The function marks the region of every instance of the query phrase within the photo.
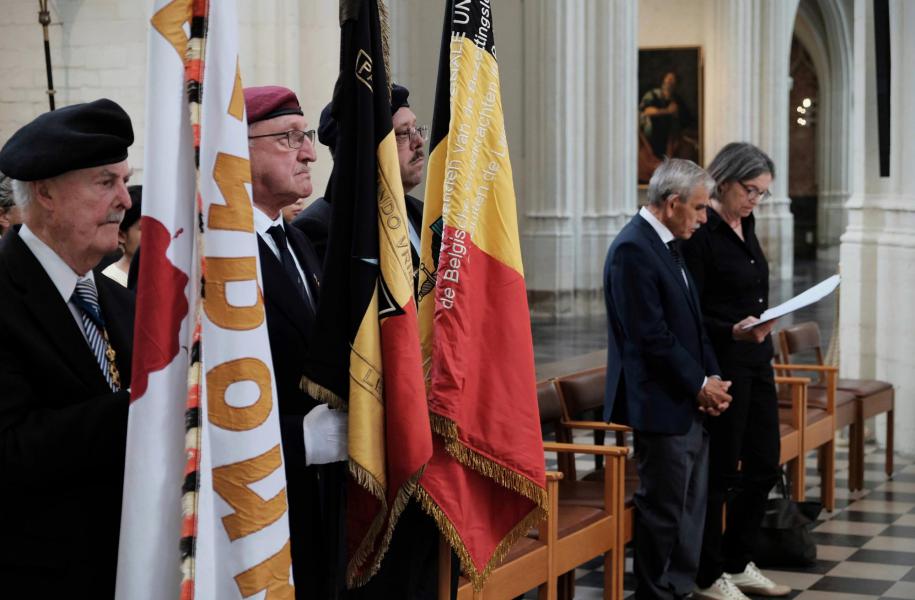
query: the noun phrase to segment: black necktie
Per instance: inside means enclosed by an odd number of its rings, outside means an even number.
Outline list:
[[[305,301],[311,306],[311,299],[306,290],[305,285],[299,272],[296,266],[288,246],[284,228],[280,225],[274,225],[267,230],[275,242],[279,251],[280,260],[287,275],[302,298]]]
[[[667,244],[671,257],[681,273],[688,289],[689,285],[684,266],[682,256],[680,252],[681,244],[681,240],[675,239],[668,242]]]
[[[683,264],[682,257],[680,253],[680,240],[675,239],[668,242],[667,245],[671,256],[675,264],[681,269],[683,269]]]

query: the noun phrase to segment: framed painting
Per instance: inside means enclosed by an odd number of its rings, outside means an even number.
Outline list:
[[[688,159],[702,165],[702,139],[703,121],[702,108],[703,68],[701,47],[653,47],[639,49],[638,64],[638,155],[637,168],[639,185],[646,185],[655,169],[666,157]]]

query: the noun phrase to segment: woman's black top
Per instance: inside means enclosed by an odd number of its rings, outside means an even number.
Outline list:
[[[732,326],[750,315],[758,317],[768,306],[768,265],[755,233],[755,218],[752,214],[742,220],[744,240],[740,238],[715,210],[710,207],[707,209],[708,221],[691,238],[681,245],[685,261],[698,288],[704,323],[722,369],[727,371],[726,365],[756,365],[771,361],[773,354],[771,335],[762,343],[735,341],[732,337]]]

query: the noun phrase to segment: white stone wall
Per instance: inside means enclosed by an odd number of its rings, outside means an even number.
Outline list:
[[[890,36],[892,57],[891,140],[890,176],[882,178],[879,173],[874,65],[873,3],[867,0],[856,0],[854,8],[854,44],[852,117],[851,121],[852,191],[848,205],[848,228],[841,238],[840,261],[842,275],[840,320],[841,368],[844,376],[882,379],[893,383],[896,389],[895,446],[898,451],[915,455],[915,301],[915,201],[910,174],[915,172],[915,117],[907,107],[905,99],[915,94],[915,74],[910,67],[915,61],[915,4],[904,0],[891,0]],[[877,430],[878,440],[885,441],[885,416],[878,418]]]
[[[52,21],[49,32],[57,107],[107,97],[121,104],[131,116],[139,142],[130,151],[130,162],[137,168],[142,167],[142,139],[145,84],[146,31],[145,2],[134,0],[53,0],[48,3]],[[48,109],[48,103],[42,31],[38,22],[38,3],[29,1],[0,0],[0,112],[0,142],[4,142],[19,127]]]
[[[50,0],[49,5],[52,21],[49,31],[57,107],[107,97],[121,104],[132,118],[136,138],[128,159],[136,171],[134,181],[142,182],[147,37],[151,3],[145,0]],[[303,3],[296,0],[239,0],[242,78],[245,85],[284,84],[297,92],[309,122],[316,128],[320,110],[330,100],[339,65],[339,26],[336,0],[315,0]],[[42,32],[38,23],[37,2],[18,0],[0,0],[0,131],[0,145],[22,125],[48,109]],[[313,169],[316,196],[322,194],[330,172],[331,160],[322,146]]]

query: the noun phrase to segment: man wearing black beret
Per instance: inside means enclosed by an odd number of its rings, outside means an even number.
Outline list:
[[[0,170],[11,178],[16,202],[23,212],[23,227],[0,240],[0,330],[5,338],[0,349],[0,549],[0,580],[5,598],[113,598],[116,572],[131,362],[133,294],[92,270],[103,256],[117,248],[119,224],[131,202],[126,186],[130,173],[126,158],[134,136],[129,116],[115,102],[103,99],[43,114],[16,132],[0,150]]]
[[[397,145],[402,184],[404,191],[412,253],[414,273],[418,270],[420,233],[422,225],[423,203],[415,197],[408,195],[421,181],[425,162],[424,144],[428,135],[428,129],[424,126],[416,126],[417,119],[408,102],[409,90],[401,85],[392,84],[391,103],[393,128]],[[330,203],[323,197],[314,201],[300,213],[291,224],[303,231],[312,242],[322,261],[326,248],[330,217]],[[318,135],[319,141],[328,147],[333,157],[336,141],[337,125],[331,113],[331,106],[329,103],[322,111],[319,122]]]

